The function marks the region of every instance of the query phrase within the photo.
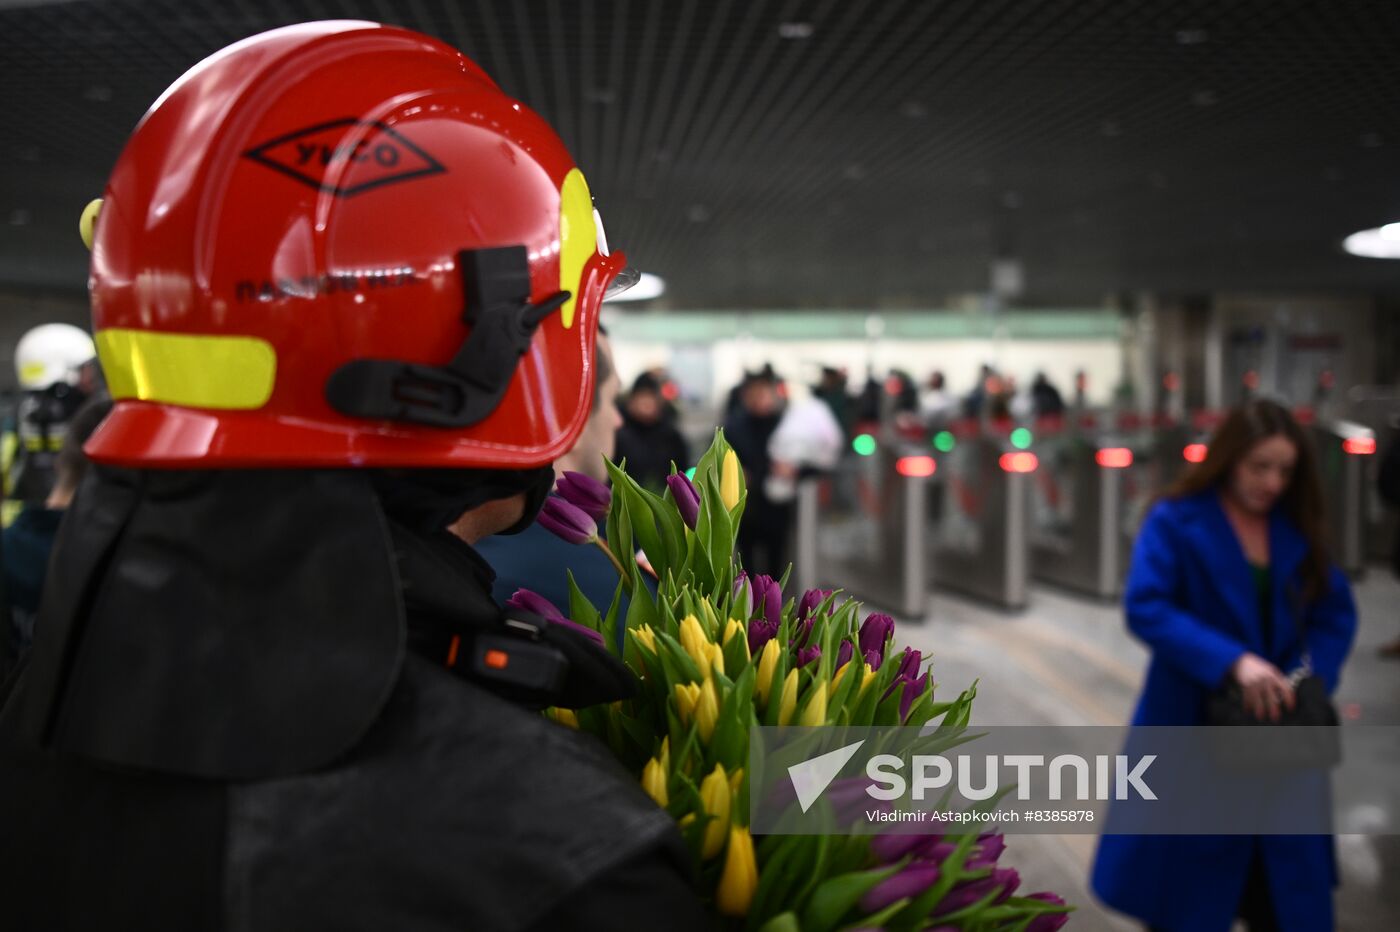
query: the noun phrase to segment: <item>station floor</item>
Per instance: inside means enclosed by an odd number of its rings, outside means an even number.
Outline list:
[[[974,724],[1122,725],[1128,721],[1145,671],[1147,652],[1126,630],[1119,605],[1034,585],[1027,609],[1011,613],[959,596],[939,593],[931,596],[924,620],[903,619],[897,628],[900,641],[932,656],[933,677],[940,696],[952,696],[975,680],[980,680],[973,708]],[[1383,566],[1373,566],[1353,585],[1360,613],[1358,637],[1336,698],[1345,720],[1373,724],[1400,724],[1400,660],[1379,658],[1376,647],[1400,636],[1400,582]],[[1079,907],[1068,928],[1080,930],[1142,929],[1140,925],[1106,909],[1089,890],[1087,881],[1096,843],[1094,835],[1009,835],[1006,860],[1023,874],[1022,891],[1055,890]],[[1336,892],[1338,929],[1353,932],[1400,929],[1400,835],[1341,835],[1337,841],[1343,883]]]

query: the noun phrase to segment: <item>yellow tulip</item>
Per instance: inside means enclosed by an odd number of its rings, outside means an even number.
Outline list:
[[[798,670],[795,668],[790,670],[784,682],[781,695],[778,721],[779,725],[787,725],[791,720],[796,708],[798,687]]]
[[[644,767],[641,779],[641,783],[644,790],[658,805],[664,808],[668,805],[667,778],[665,767],[659,759],[651,758]]]
[[[746,915],[750,907],[758,881],[758,874],[752,839],[747,828],[735,826],[731,828],[726,856],[716,895],[716,904],[720,912],[725,915],[739,917]]]
[[[699,695],[695,705],[694,712],[702,740],[708,742],[712,736],[719,714],[719,705],[717,693],[712,679],[707,678],[699,689]]]
[[[700,697],[700,685],[693,684],[677,684],[674,688],[679,715],[683,723],[689,724],[694,715],[696,705]]]
[[[766,706],[772,683],[773,677],[779,657],[778,639],[774,638],[768,641],[761,651],[756,678],[755,689],[761,702]]]
[[[567,709],[555,707],[551,707],[547,713],[548,717],[560,724],[577,730],[579,727],[579,721],[574,711]]]
[[[804,708],[798,724],[804,726],[816,726],[825,724],[828,699],[828,684],[824,682],[819,684]]]
[[[628,630],[636,640],[648,648],[653,654],[657,654],[657,650],[654,632],[649,625],[644,624],[639,627]]]
[[[723,650],[720,645],[712,643],[708,645],[708,666],[702,669],[702,673],[708,678],[711,671],[721,674],[725,673]]]
[[[737,634],[743,634],[745,630],[743,623],[737,619],[731,618],[726,623],[720,642],[722,644],[727,644],[730,639]]]
[[[670,772],[670,761],[669,736],[663,738],[659,755],[659,759],[662,766],[666,772]]]
[[[831,688],[833,693],[839,685],[843,676],[845,675],[846,671],[855,664],[849,661],[837,669],[831,681]]]
[[[864,666],[864,671],[861,683],[860,689],[861,693],[876,677],[876,671],[867,662]]]
[[[739,797],[743,782],[744,772],[744,768],[739,768],[730,775],[730,788],[732,796],[736,799]]]
[[[715,857],[722,850],[730,825],[731,792],[727,776],[722,765],[717,764],[714,770],[702,780],[699,792],[705,813],[713,818],[705,827],[702,845],[702,856],[707,859]]]
[[[731,449],[725,453],[722,465],[720,484],[721,500],[727,509],[731,510],[738,504],[740,492],[740,464],[736,453]]]

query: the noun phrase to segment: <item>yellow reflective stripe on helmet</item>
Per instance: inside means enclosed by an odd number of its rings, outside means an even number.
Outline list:
[[[99,331],[95,336],[99,358],[113,398],[130,398],[193,407],[224,409],[255,409],[264,405],[272,394],[276,371],[276,352],[268,341],[248,336],[200,335],[114,328]]]
[[[573,168],[567,174],[561,187],[560,216],[560,254],[559,258],[560,290],[570,292],[570,297],[561,307],[562,324],[567,329],[572,326],[584,267],[597,248],[597,230],[594,219],[592,198],[584,176],[578,168]]]

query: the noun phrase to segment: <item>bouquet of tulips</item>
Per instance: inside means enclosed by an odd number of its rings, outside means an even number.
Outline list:
[[[821,588],[785,598],[782,581],[742,572],[734,563],[735,540],[745,501],[745,480],[735,453],[719,432],[692,475],[672,473],[661,496],[647,491],[610,463],[611,489],[580,474],[566,474],[538,520],[567,541],[597,546],[606,553],[621,576],[610,606],[593,606],[570,578],[568,616],[532,592],[518,591],[511,603],[561,622],[582,626],[623,658],[641,681],[639,695],[628,701],[547,715],[604,740],[652,798],[675,817],[695,859],[702,890],[734,927],[773,932],[820,932],[844,928],[1052,930],[1064,924],[1069,907],[1052,892],[1016,897],[1017,871],[997,865],[1005,843],[999,835],[750,835],[749,728],[758,725],[966,725],[974,692],[940,703],[918,650],[893,651],[894,620],[880,613],[859,618],[860,605]]]

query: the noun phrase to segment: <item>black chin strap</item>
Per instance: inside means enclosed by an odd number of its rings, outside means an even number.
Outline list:
[[[394,420],[439,427],[464,427],[483,421],[499,405],[521,356],[528,348],[537,325],[569,299],[569,292],[559,292],[539,304],[531,304],[528,255],[524,245],[459,252],[458,261],[467,301],[463,319],[472,331],[452,360],[442,368],[394,360],[356,359],[338,368],[324,388],[328,402],[340,413],[353,417]]]

